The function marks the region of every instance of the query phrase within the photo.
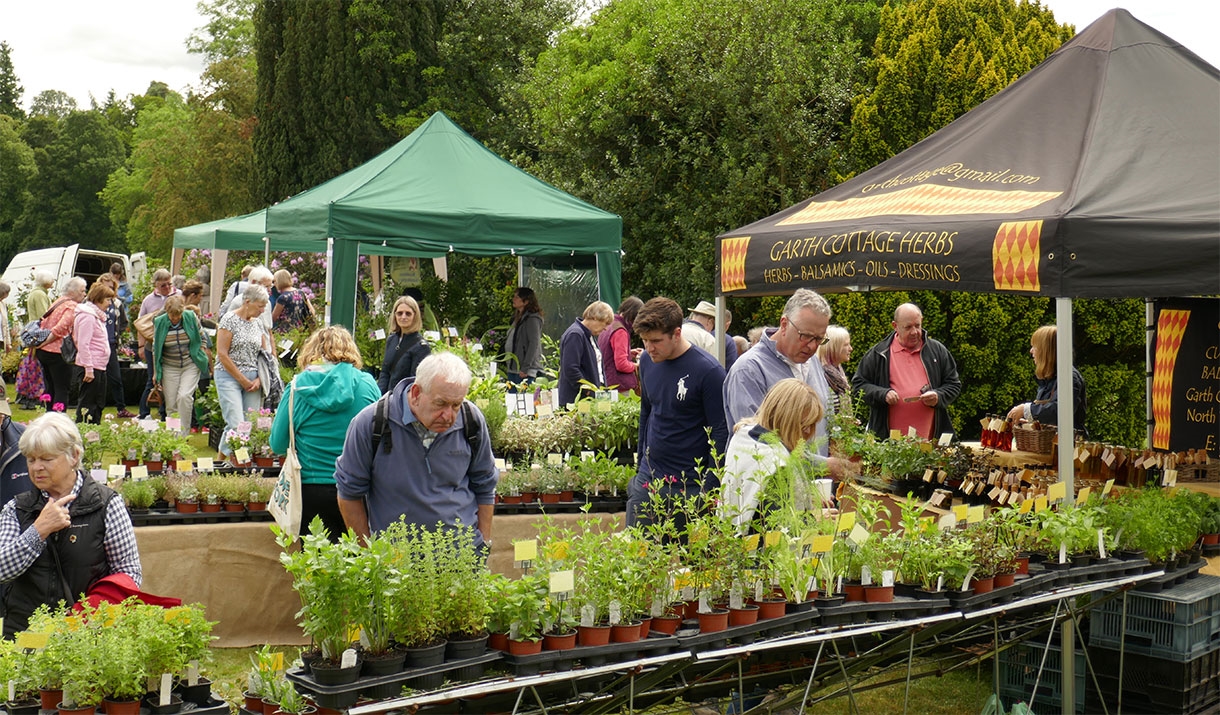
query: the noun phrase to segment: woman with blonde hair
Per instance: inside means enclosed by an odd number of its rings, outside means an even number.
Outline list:
[[[416,300],[410,296],[403,295],[395,301],[387,328],[388,334],[382,366],[377,382],[382,394],[390,392],[401,380],[415,375],[420,362],[430,354],[430,346],[421,337],[422,319],[421,311]]]
[[[272,315],[273,328],[278,331],[284,331],[302,327],[312,323],[315,317],[315,309],[302,291],[294,286],[294,277],[288,270],[280,269],[274,274],[273,278],[275,289],[274,305]]]
[[[851,384],[850,378],[846,375],[843,365],[849,361],[852,353],[852,347],[849,332],[841,326],[830,325],[825,334],[826,341],[818,349],[817,355],[831,392],[831,405],[835,414],[852,415]]]
[[[1058,402],[1056,368],[1057,330],[1055,326],[1042,326],[1033,333],[1029,352],[1034,361],[1037,390],[1035,401],[1015,405],[1008,414],[1008,421],[1012,423],[1023,421],[1036,421],[1047,424],[1058,424]],[[1086,389],[1081,373],[1073,365],[1072,370],[1073,398],[1073,422],[1076,430],[1084,430],[1087,404]]]
[[[301,465],[302,499],[302,528],[307,529],[314,516],[320,516],[333,541],[346,530],[338,505],[334,477],[336,460],[342,451],[347,426],[363,408],[375,402],[382,394],[372,377],[360,369],[363,365],[357,344],[343,326],[328,326],[317,331],[307,340],[298,357],[302,371],[295,377],[286,390],[272,424],[270,446],[277,454],[285,454],[294,433],[296,453]]]
[[[720,516],[732,520],[740,532],[745,534],[759,509],[770,477],[788,464],[792,453],[802,449],[805,443],[813,437],[825,410],[816,392],[802,380],[788,378],[778,382],[768,391],[755,416],[739,422],[726,450],[721,488]],[[797,479],[792,497],[799,508],[811,508],[810,495],[816,490],[810,474],[807,479]]]

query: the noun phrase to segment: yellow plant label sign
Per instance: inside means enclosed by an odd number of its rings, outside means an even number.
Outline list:
[[[16,634],[15,641],[18,649],[27,650],[39,650],[46,647],[49,637],[49,633],[36,633],[27,631]]]
[[[247,448],[242,447],[234,450],[234,456],[237,462],[245,463],[250,461],[250,456]]]
[[[272,667],[278,673],[284,669],[283,656],[283,652],[277,652],[273,654]],[[355,641],[355,638],[351,639]]]
[[[178,460],[176,463],[176,470],[180,472],[187,472],[193,470],[193,465],[191,460]]]
[[[1048,505],[1048,500],[1046,495],[1038,495],[1034,501],[1034,512],[1041,512],[1046,510]]]
[[[1064,500],[1066,496],[1066,482],[1056,482],[1048,486],[1047,493],[1047,499],[1050,501]]]
[[[1084,503],[1088,499],[1091,494],[1091,487],[1084,487],[1079,490],[1076,499],[1077,503]]]
[[[812,539],[811,546],[811,552],[818,554],[830,552],[833,546],[834,536],[829,534],[816,536]]]
[[[889,439],[901,439],[901,432],[896,429],[890,429]]]
[[[514,561],[522,562],[523,561],[532,561],[537,558],[538,548],[537,540],[532,539],[514,541]]]
[[[1020,502],[1019,513],[1024,514],[1029,513],[1035,504],[1035,500],[1027,499]]]
[[[562,593],[574,590],[574,571],[570,569],[551,573],[549,579],[549,593]]]
[[[1115,483],[1115,479],[1110,479],[1105,482],[1102,491],[1102,495],[1105,496],[1109,494],[1112,490]]]
[[[744,538],[745,550],[748,552],[756,551],[758,549],[760,538],[760,534],[751,534]]]
[[[855,524],[852,529],[848,537],[847,538],[858,545],[861,545],[867,541],[870,535],[869,531],[859,524]]]
[[[562,465],[563,461],[562,454],[556,453],[549,453],[547,456],[547,461],[548,465],[554,466],[558,466]]]
[[[110,465],[108,475],[112,479],[120,479],[125,476],[126,468],[122,463]]]
[[[852,511],[850,512],[844,512],[840,514],[837,522],[836,531],[838,533],[849,532],[856,523],[856,512]]]
[[[976,523],[981,522],[984,518],[985,507],[982,505],[978,505],[969,507],[966,519],[967,523]]]
[[[952,511],[958,522],[967,521],[969,514],[969,505],[961,504],[963,505],[957,505],[952,508]]]
[[[133,481],[143,481],[148,479],[148,468],[144,465],[139,465],[131,468],[131,476]]]
[[[776,531],[766,532],[764,545],[768,548],[779,545],[783,537],[783,533]]]

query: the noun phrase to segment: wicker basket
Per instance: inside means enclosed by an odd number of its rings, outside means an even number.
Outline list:
[[[1051,454],[1053,443],[1057,431],[1054,426],[1043,426],[1037,430],[1021,425],[1015,425],[1013,429],[1015,445],[1018,451],[1030,452],[1040,454]]]
[[[1220,482],[1220,459],[1209,459],[1207,465],[1187,465],[1179,467],[1178,472],[1178,481],[1215,482]]]

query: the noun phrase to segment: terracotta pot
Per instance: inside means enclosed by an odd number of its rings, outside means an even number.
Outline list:
[[[515,640],[510,638],[508,641],[508,653],[512,655],[530,655],[542,652],[542,640]]]
[[[502,503],[509,504],[520,504],[524,501],[522,495],[518,494],[519,495],[506,495],[499,497],[502,501]]]
[[[768,597],[756,603],[759,608],[757,620],[768,620],[778,618],[784,615],[786,610],[786,600],[781,597]]]
[[[139,700],[119,701],[105,699],[103,702],[103,711],[108,715],[139,715],[141,704]]]
[[[634,620],[611,625],[611,642],[619,643],[634,642],[640,640],[640,622]]]
[[[577,635],[576,630],[566,634],[557,634],[547,633],[543,635],[542,648],[546,651],[552,651],[569,650],[576,647],[576,641]]]
[[[522,503],[528,503],[537,501],[538,497],[538,492],[523,492],[521,496],[522,496]]]
[[[728,626],[728,622],[729,614],[728,609],[715,609],[710,613],[698,613],[699,629],[701,633],[712,633],[725,630]]]
[[[893,601],[894,591],[892,586],[869,585],[863,587],[864,595],[864,601],[872,603],[889,603]]]
[[[488,647],[494,650],[507,651],[508,646],[507,639],[508,641],[507,633],[489,633]]]
[[[982,594],[991,592],[994,588],[994,577],[989,577],[984,579],[974,578],[971,583],[974,594]]]
[[[844,582],[844,589],[846,596],[846,601],[864,601],[865,599],[864,587],[860,583]]]
[[[646,639],[651,629],[652,617],[650,616],[641,615],[636,617],[640,622],[640,639]]]
[[[1220,533],[1215,534],[1206,534],[1202,536],[1202,545],[1215,545],[1220,544]]]
[[[682,622],[682,617],[674,615],[657,616],[652,619],[651,629],[660,633],[672,635],[677,631]]]
[[[58,703],[62,701],[63,693],[62,689],[40,689],[40,702],[42,710],[56,710]]]
[[[224,505],[224,511],[229,512],[244,512],[246,507],[244,503],[232,503],[226,502]]]
[[[276,702],[268,698],[263,698],[261,701],[263,715],[274,715],[279,709],[279,704]]]
[[[158,472],[163,470],[164,461],[146,461],[144,463],[147,468],[149,472]]]
[[[175,503],[175,511],[178,513],[194,513],[198,511],[198,503],[193,501],[187,501],[177,500]]]
[[[120,462],[129,469],[132,467],[139,466],[140,462],[139,460],[129,460],[125,459]],[[48,709],[54,709],[53,707]]]
[[[559,493],[559,498],[560,502],[570,502],[574,501],[575,494],[574,490],[564,490]]]
[[[247,710],[256,713],[261,712],[262,706],[262,702],[261,697],[252,694],[247,691],[243,693],[243,707]]]
[[[62,702],[57,704],[56,708],[61,715],[95,715],[96,710],[95,706],[91,706],[75,708],[66,708]]]
[[[273,457],[256,456],[253,459],[255,465],[259,467],[268,468],[275,466],[275,458]]]
[[[1006,574],[997,574],[994,578],[994,588],[1002,588],[1014,585],[1015,581],[1015,574],[1011,573]]]
[[[560,502],[560,496],[558,492],[546,492],[540,494],[540,502],[546,504],[554,504]]]
[[[684,617],[690,619],[696,618],[699,611],[699,600],[693,600],[685,601],[685,608]]]
[[[217,513],[221,511],[222,505],[219,503],[212,504],[208,503],[199,504],[199,511],[206,513]]]
[[[577,626],[578,636],[578,644],[581,646],[595,646],[606,645],[609,643],[611,632],[610,626],[606,625],[582,626]]]
[[[257,511],[267,511],[267,502],[261,502],[251,501],[246,504],[248,510],[252,512]]]
[[[740,608],[729,608],[729,627],[749,625],[758,621],[760,609],[758,605],[744,605]]]
[[[1018,564],[1016,573],[1019,574],[1029,575],[1029,566],[1030,560],[1029,556],[1022,556],[1017,559]]]

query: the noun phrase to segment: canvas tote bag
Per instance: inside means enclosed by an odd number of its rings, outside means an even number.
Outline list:
[[[290,386],[289,413],[290,443],[282,464],[279,477],[268,504],[268,509],[282,531],[295,537],[300,535],[302,512],[302,500],[301,467],[295,447],[294,405],[295,383]]]

